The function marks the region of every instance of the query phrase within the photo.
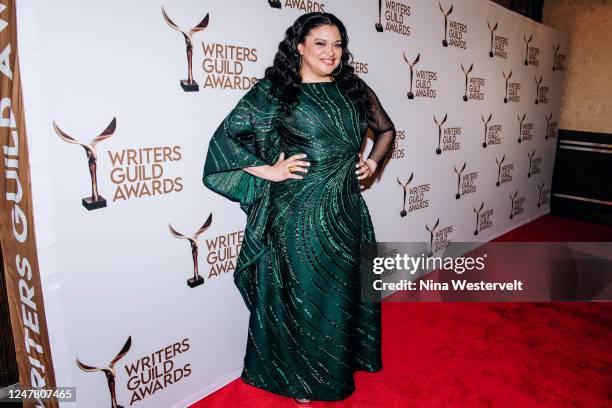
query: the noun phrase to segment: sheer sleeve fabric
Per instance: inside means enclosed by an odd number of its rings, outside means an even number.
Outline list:
[[[368,158],[374,160],[379,168],[386,156],[392,147],[396,137],[395,127],[392,121],[382,106],[377,96],[372,89],[368,87],[368,94],[371,102],[371,106],[370,110],[367,114],[367,118],[368,126],[372,131],[374,135],[374,144]]]
[[[269,83],[261,80],[250,89],[243,97],[217,128],[212,137],[209,144],[204,167],[203,182],[205,186],[231,200],[240,202],[242,209],[247,213],[247,207],[261,197],[269,181],[245,172],[242,168],[269,164],[273,164],[275,157],[278,138],[276,130],[276,120],[278,109],[278,104],[268,98]]]

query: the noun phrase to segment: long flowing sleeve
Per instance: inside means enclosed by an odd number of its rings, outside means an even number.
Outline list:
[[[396,137],[395,127],[393,123],[382,106],[377,96],[372,89],[368,87],[368,92],[371,103],[371,108],[367,115],[368,126],[372,131],[374,135],[374,144],[368,158],[374,160],[377,164],[378,169],[384,160],[387,154],[392,147]]]
[[[269,97],[270,82],[262,79],[244,96],[222,122],[214,133],[209,143],[203,174],[203,182],[205,186],[229,199],[240,203],[240,207],[247,215],[244,237],[234,273],[234,280],[248,308],[252,310],[254,298],[256,262],[262,257],[268,248],[266,240],[266,230],[269,211],[270,189],[270,181],[250,174],[242,170],[243,168],[274,163],[280,152],[278,148],[277,117],[279,106],[275,99]]]

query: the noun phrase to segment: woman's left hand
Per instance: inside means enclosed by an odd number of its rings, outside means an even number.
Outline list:
[[[377,165],[376,162],[371,159],[363,160],[362,154],[359,154],[359,161],[356,165],[357,169],[356,172],[358,180],[362,180],[372,175],[376,169]]]

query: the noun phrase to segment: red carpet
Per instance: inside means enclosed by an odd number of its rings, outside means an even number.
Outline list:
[[[350,398],[339,402],[312,402],[311,407],[596,407],[612,407],[612,303],[419,303],[383,302],[383,370],[378,373],[356,372],[355,377],[357,390]],[[543,242],[612,241],[612,227],[551,216],[544,216],[501,237],[495,241]],[[295,407],[293,400],[275,395],[251,386],[238,379],[195,404],[191,408]]]

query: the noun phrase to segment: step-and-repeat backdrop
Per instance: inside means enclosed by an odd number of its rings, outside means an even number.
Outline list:
[[[76,386],[78,406],[184,407],[240,376],[247,334],[248,312],[231,278],[243,236],[245,218],[238,205],[204,188],[201,179],[207,145],[214,130],[270,63],[286,28],[304,11],[334,12],[347,26],[355,71],[375,90],[396,126],[398,137],[380,177],[370,181],[364,194],[380,241],[426,241],[438,252],[454,241],[487,241],[548,212],[567,36],[486,1],[290,0],[275,1],[149,0],[90,2],[71,0],[36,2],[2,0],[0,7],[0,73],[2,89],[0,128],[3,146],[2,246],[22,382],[26,386]]]

